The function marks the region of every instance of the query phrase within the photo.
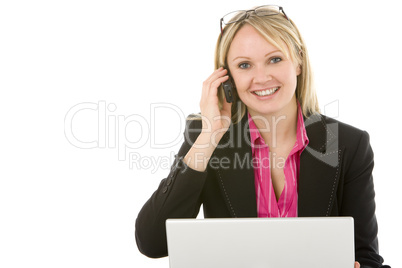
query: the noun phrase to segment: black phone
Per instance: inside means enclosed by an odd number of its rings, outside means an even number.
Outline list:
[[[223,83],[222,83],[225,96],[226,100],[228,103],[232,103],[233,101],[233,86],[230,80],[228,80]]]

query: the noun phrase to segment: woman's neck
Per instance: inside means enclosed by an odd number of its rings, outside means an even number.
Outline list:
[[[258,114],[254,114],[250,110],[250,114],[262,137],[267,145],[271,148],[277,147],[282,145],[286,145],[290,143],[292,147],[296,139],[297,130],[298,110],[298,106],[295,98],[289,105],[282,110],[276,113],[268,114],[264,115]]]

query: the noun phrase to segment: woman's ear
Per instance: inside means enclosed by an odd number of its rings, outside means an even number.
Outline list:
[[[300,64],[299,63],[296,69],[297,76],[301,74],[302,68],[302,61],[304,60],[303,58],[303,54],[302,50],[299,50],[300,62],[299,60]]]
[[[301,74],[301,65],[298,65],[296,69],[296,72],[297,76]]]

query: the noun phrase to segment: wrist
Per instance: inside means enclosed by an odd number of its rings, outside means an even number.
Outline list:
[[[185,156],[183,160],[187,166],[193,169],[201,172],[205,171],[208,163],[212,155],[224,133],[220,133],[216,132],[215,133],[207,132],[202,132],[198,137],[188,152]]]
[[[207,147],[215,149],[218,145],[223,136],[226,132],[226,130],[206,131],[203,130],[200,134],[196,141],[196,143],[202,147]]]

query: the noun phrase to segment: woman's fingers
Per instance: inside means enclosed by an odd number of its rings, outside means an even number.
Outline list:
[[[225,82],[228,78],[227,74],[227,70],[221,67],[213,72],[204,82],[203,85],[203,93],[205,97],[207,97],[211,95],[216,95],[217,93],[217,89],[220,85],[221,83]]]
[[[202,108],[210,104],[217,106],[218,102],[218,98],[217,95],[219,86],[229,78],[227,74],[227,70],[222,68],[219,68],[212,73],[203,83],[202,94],[200,104],[201,108]]]
[[[231,104],[224,102],[223,106],[221,111],[219,107],[218,93],[218,89],[222,83],[228,80],[229,76],[227,75],[228,71],[223,68],[219,68],[212,73],[203,83],[202,94],[200,104],[201,113],[204,121],[202,124],[209,127],[207,128],[213,131],[220,130],[227,128],[230,123],[226,122],[231,116]]]
[[[208,81],[213,81],[220,77],[221,77],[227,74],[227,70],[222,67],[221,67],[217,69],[205,80]]]

